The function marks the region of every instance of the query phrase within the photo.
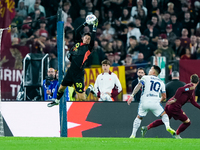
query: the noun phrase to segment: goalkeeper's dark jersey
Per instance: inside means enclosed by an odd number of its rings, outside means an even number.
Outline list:
[[[90,44],[85,44],[82,42],[82,38],[80,32],[84,27],[84,25],[79,26],[75,31],[74,34],[75,45],[71,48],[69,54],[70,52],[70,57],[69,59],[71,62],[70,70],[73,70],[77,72],[82,71],[84,70],[84,66],[86,61],[87,60],[89,55],[90,55],[94,45],[94,40],[96,32],[92,32]]]

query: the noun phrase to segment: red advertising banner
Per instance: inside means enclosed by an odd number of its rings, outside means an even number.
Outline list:
[[[186,83],[189,83],[190,81],[190,76],[193,74],[198,74],[199,77],[200,75],[200,60],[180,60],[179,62],[179,66],[180,80]]]

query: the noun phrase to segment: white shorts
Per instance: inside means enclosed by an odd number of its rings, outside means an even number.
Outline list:
[[[140,103],[138,109],[138,115],[141,117],[143,117],[147,115],[148,111],[150,111],[157,117],[159,117],[164,111],[164,109],[160,103],[161,102],[156,102],[148,101],[144,103]]]

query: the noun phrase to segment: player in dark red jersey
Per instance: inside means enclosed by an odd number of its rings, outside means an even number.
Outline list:
[[[57,95],[57,99],[54,101],[48,104],[48,107],[51,107],[55,105],[58,105],[61,97],[62,97],[65,90],[67,86],[71,86],[74,84],[77,94],[78,99],[85,100],[90,92],[90,89],[86,90],[86,93],[84,90],[84,68],[85,62],[92,51],[94,45],[94,41],[98,24],[98,20],[97,19],[94,21],[92,33],[84,33],[83,38],[80,33],[83,28],[88,24],[85,22],[74,31],[74,36],[75,42],[74,46],[70,49],[68,57],[71,62],[71,64],[67,71],[67,72],[58,90]]]
[[[199,82],[199,78],[197,74],[195,74],[190,77],[190,80],[192,82],[187,84],[183,87],[178,88],[174,96],[166,103],[165,110],[170,120],[172,117],[176,120],[179,120],[183,122],[178,128],[176,131],[175,139],[176,138],[180,139],[180,133],[184,131],[191,123],[189,118],[187,116],[183,111],[182,109],[181,109],[184,104],[189,101],[196,107],[200,109],[200,104],[199,106],[195,100],[195,96],[194,93],[195,89]],[[141,127],[141,132],[143,138],[144,136],[149,129],[162,125],[163,123],[161,119],[160,119],[151,123],[147,126],[145,126]]]

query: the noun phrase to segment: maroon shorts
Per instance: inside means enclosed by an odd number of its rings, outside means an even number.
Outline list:
[[[166,105],[165,108],[165,110],[167,114],[169,117],[169,118],[173,118],[172,117],[176,120],[179,120],[183,122],[187,120],[188,118],[186,114],[181,110],[183,109],[179,109],[172,107],[174,106],[168,105]]]

